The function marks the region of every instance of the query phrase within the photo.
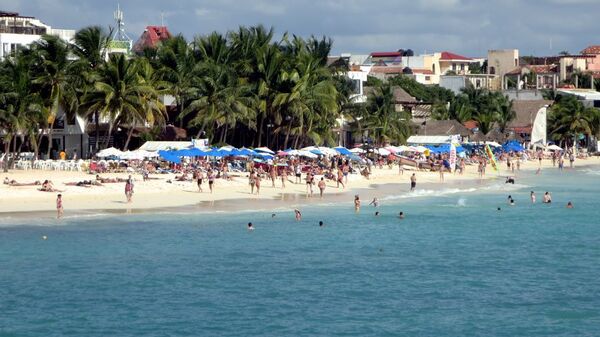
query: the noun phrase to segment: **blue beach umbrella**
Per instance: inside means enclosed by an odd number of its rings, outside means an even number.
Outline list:
[[[342,155],[348,156],[352,155],[352,152],[347,149],[348,148],[343,147],[339,146],[341,147],[336,147],[333,149]]]

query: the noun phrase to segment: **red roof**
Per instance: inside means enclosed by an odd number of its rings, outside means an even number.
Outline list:
[[[461,60],[470,61],[473,59],[460,55],[449,52],[445,51],[441,53],[441,57],[440,60]]]
[[[434,74],[432,70],[427,69],[415,68],[410,69],[412,70],[413,74],[417,74],[432,75]]]
[[[402,53],[398,52],[375,52],[371,53],[372,58],[373,57],[401,57],[402,55]]]
[[[600,45],[591,45],[593,46],[589,46],[582,51],[581,50],[581,54],[588,55],[592,54],[593,55],[600,54]]]
[[[479,125],[477,121],[473,120],[467,120],[469,121],[465,121],[463,124],[466,128],[471,129],[477,128]]]
[[[147,26],[146,29],[135,44],[134,47],[134,51],[140,52],[146,48],[156,48],[161,41],[166,40],[173,37],[166,26]]]

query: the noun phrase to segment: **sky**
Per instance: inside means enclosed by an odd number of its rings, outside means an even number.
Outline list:
[[[331,37],[334,42],[332,54],[346,53],[365,54],[375,51],[393,51],[410,48],[417,54],[438,51],[449,51],[472,57],[485,56],[488,49],[520,49],[520,55],[550,56],[565,50],[575,54],[590,44],[600,44],[598,17],[600,10],[600,0],[371,0],[122,0],[119,4],[124,12],[127,33],[135,42],[147,25],[161,25],[161,15],[172,34],[183,34],[187,39],[215,31],[225,33],[242,25],[248,26],[259,24],[274,28],[278,37],[285,32],[305,37],[313,35]],[[54,28],[79,29],[89,25],[114,26],[113,14],[118,2],[109,0],[0,0],[0,10],[16,11],[23,15],[36,17]]]

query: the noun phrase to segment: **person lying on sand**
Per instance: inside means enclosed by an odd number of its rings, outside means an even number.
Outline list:
[[[76,182],[71,182],[65,183],[65,185],[70,186],[91,187],[92,185],[95,186],[102,186],[102,185],[99,181],[85,180],[84,181]]]
[[[126,182],[127,179],[119,178],[103,178],[98,175],[96,175],[96,181],[103,184],[109,183],[113,183]]]
[[[15,180],[14,179],[12,180],[7,177],[6,177],[3,182],[3,184],[11,186],[37,186],[41,185],[41,183],[40,181],[36,181],[32,183],[19,183]]]

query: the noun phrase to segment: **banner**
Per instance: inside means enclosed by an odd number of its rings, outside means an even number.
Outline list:
[[[449,162],[451,171],[454,172],[456,168],[457,157],[457,153],[455,145],[452,143],[450,144],[449,157]]]
[[[494,155],[488,143],[485,146],[485,151],[489,159],[493,169],[498,172],[498,168],[496,160]]]

